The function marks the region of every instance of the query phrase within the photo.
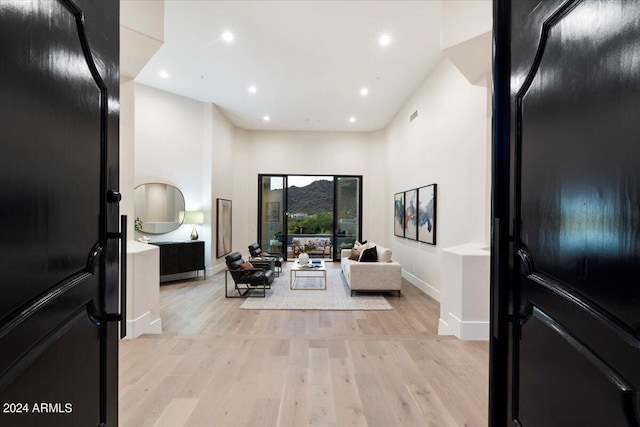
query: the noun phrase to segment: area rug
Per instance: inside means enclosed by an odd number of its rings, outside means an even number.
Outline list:
[[[266,297],[247,298],[240,307],[241,309],[262,310],[393,310],[392,306],[385,299],[382,294],[374,293],[354,293],[354,297],[350,297],[350,290],[340,269],[328,269],[327,274],[327,290],[290,290],[289,286],[290,270],[285,268],[272,284],[271,289],[267,289]],[[318,287],[321,283],[319,278],[298,278],[295,283],[295,287]]]

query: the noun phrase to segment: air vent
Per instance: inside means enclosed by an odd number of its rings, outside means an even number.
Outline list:
[[[411,114],[409,120],[410,118],[410,122],[414,120],[418,115],[417,109],[416,111],[415,111]]]

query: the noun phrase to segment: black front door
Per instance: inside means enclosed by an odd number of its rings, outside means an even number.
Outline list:
[[[119,5],[118,0],[2,0],[0,7],[0,426],[117,426],[117,367],[118,323],[107,322],[107,314],[118,314],[118,217],[117,194],[108,191],[118,189]]]
[[[640,214],[640,2],[625,0],[497,1],[495,9],[496,29],[494,137],[494,241],[491,403],[491,425],[554,426],[638,426],[640,422]]]

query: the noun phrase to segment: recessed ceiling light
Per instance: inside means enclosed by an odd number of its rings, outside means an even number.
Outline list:
[[[364,87],[360,89],[360,94],[363,96],[367,96],[369,92],[367,88],[365,87]]]
[[[159,74],[160,77],[164,79],[167,79],[169,77],[169,73],[165,71],[160,71]]]
[[[352,118],[351,116],[349,120],[351,123],[355,123],[356,122],[356,118],[352,116]]]
[[[230,31],[226,31],[222,34],[222,38],[225,42],[230,43],[234,40],[234,35]]]
[[[267,122],[270,121],[270,117],[267,115],[266,114],[263,118],[263,120]]]
[[[254,94],[258,91],[257,90],[256,86],[252,85],[248,87],[248,91],[253,94]]]
[[[379,39],[379,44],[383,47],[384,47],[390,44],[391,40],[391,36],[388,33],[382,34]]]

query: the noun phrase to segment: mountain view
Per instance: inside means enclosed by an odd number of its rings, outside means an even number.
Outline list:
[[[287,221],[288,234],[333,234],[334,218],[333,214],[334,204],[334,182],[326,179],[320,179],[300,187],[293,185],[287,189],[288,195],[288,201],[286,210],[289,214]],[[357,180],[340,180],[339,185],[340,205],[338,214],[341,229],[348,228],[343,222],[348,222],[350,218],[357,216],[358,208],[358,187]],[[281,199],[281,189],[275,189],[270,192],[274,200]]]
[[[289,197],[288,211],[293,214],[300,213],[313,214],[323,212],[333,212],[333,182],[326,180],[319,180],[313,182],[306,186],[302,187],[293,186],[288,188],[288,199]]]

